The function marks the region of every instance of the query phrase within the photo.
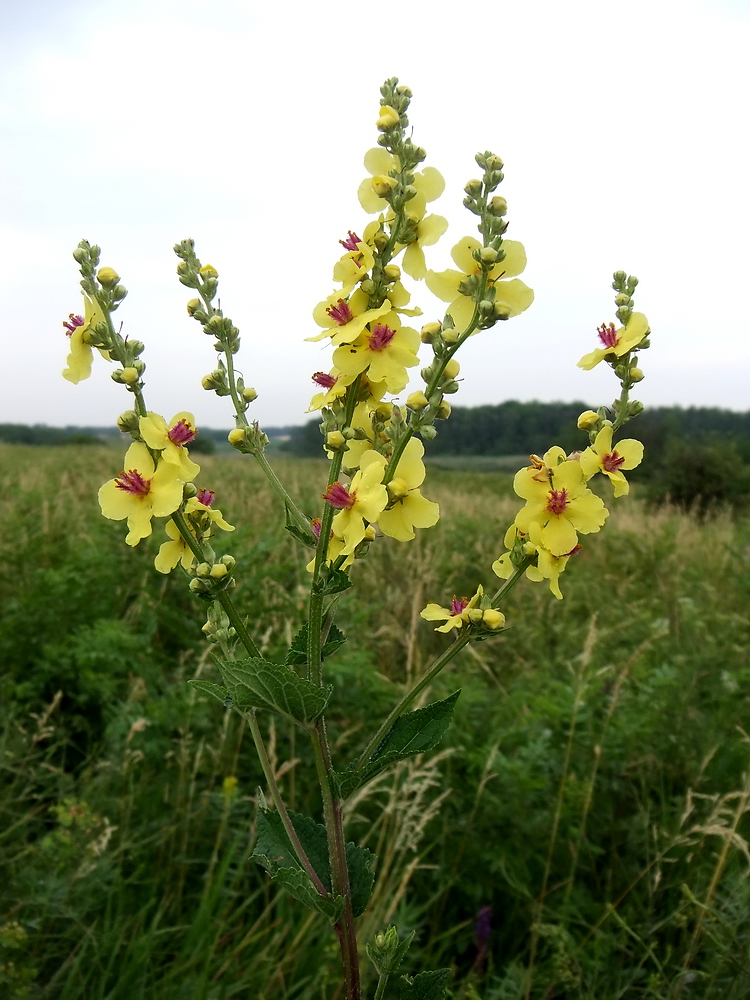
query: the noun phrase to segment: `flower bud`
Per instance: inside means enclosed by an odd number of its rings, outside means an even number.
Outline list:
[[[429,322],[422,327],[420,335],[422,343],[431,343],[435,336],[441,332],[441,324],[438,322]]]
[[[196,486],[192,483],[185,483],[183,487],[183,501],[186,501],[195,497],[198,495],[198,490]]]
[[[399,124],[400,117],[397,111],[389,105],[383,105],[380,109],[380,113],[376,123],[377,130],[384,131],[393,128]]]
[[[459,332],[454,327],[451,327],[443,329],[442,334],[445,344],[451,345],[457,342],[459,338]]]
[[[375,414],[379,421],[386,421],[392,416],[393,410],[393,404],[386,401],[381,401],[375,408]]]
[[[228,567],[220,562],[213,565],[210,570],[210,575],[212,579],[218,580],[224,578],[228,573]]]
[[[335,430],[327,434],[326,438],[326,442],[329,447],[333,449],[341,449],[346,442],[344,435],[340,430]]]
[[[232,555],[226,554],[220,558],[219,562],[225,566],[231,571],[236,565],[236,560]]]
[[[477,179],[472,179],[465,185],[464,190],[466,194],[472,197],[476,197],[482,192],[482,181]]]
[[[406,404],[410,409],[419,411],[427,407],[429,403],[423,391],[419,390],[414,392],[413,392],[407,397]]]
[[[495,304],[491,301],[487,299],[482,299],[478,304],[480,315],[487,317],[493,315],[495,307]]]
[[[479,608],[473,608],[468,611],[468,617],[470,622],[474,623],[478,623],[482,621],[483,617],[483,611]]]
[[[123,369],[120,373],[120,377],[121,381],[128,385],[133,385],[139,381],[140,373],[136,367],[131,366]]]
[[[508,207],[506,199],[502,196],[494,196],[491,200],[488,207],[489,207],[491,214],[497,217],[502,217],[506,215]]]
[[[206,578],[210,576],[211,572],[211,568],[210,564],[206,562],[201,562],[196,568],[196,573],[197,577],[202,578]]]
[[[196,311],[200,309],[202,304],[200,299],[195,298],[190,300],[187,304],[187,311],[190,316],[194,315]]]
[[[629,374],[630,378],[633,382],[637,382],[641,381],[645,377],[643,372],[640,368],[636,367],[631,367]]]
[[[401,276],[401,270],[399,266],[394,264],[388,264],[383,268],[383,273],[388,282],[394,282],[399,280]]]
[[[460,373],[460,364],[452,357],[446,364],[443,371],[444,378],[453,379]]]
[[[599,421],[599,416],[594,410],[586,410],[579,415],[577,422],[578,429],[585,430],[589,430],[595,426]]]
[[[485,169],[489,171],[495,171],[502,170],[504,166],[503,160],[497,154],[488,154],[485,159]]]
[[[409,486],[403,479],[395,478],[387,484],[387,489],[390,495],[395,498],[401,498],[407,496],[409,492]]]
[[[448,419],[451,413],[452,408],[449,402],[445,400],[441,400],[436,409],[435,415],[437,419]]]
[[[376,175],[372,177],[372,186],[375,193],[378,197],[384,198],[397,187],[398,181],[394,178],[383,175]]]
[[[194,579],[190,581],[189,587],[190,591],[196,594],[205,594],[207,591],[207,587],[204,581],[200,579]]]
[[[428,425],[421,428],[419,432],[420,436],[425,440],[433,440],[437,435],[437,431],[432,425]]]
[[[455,380],[449,379],[441,385],[441,391],[447,394],[452,394],[456,393],[459,389],[459,384]]]
[[[509,306],[501,302],[495,302],[493,308],[492,313],[495,319],[502,321],[508,320],[510,317],[511,310]]]
[[[218,277],[218,272],[213,266],[209,265],[205,265],[201,267],[199,272],[201,276],[205,279],[214,278],[214,279]]]
[[[497,260],[499,253],[494,247],[483,247],[480,251],[479,256],[482,263],[487,264],[494,264]]]
[[[242,392],[243,397],[246,401],[251,403],[256,400],[258,395],[256,390],[252,387],[245,387]]]
[[[103,267],[98,271],[97,276],[99,283],[106,288],[113,288],[119,282],[120,276],[112,267]]]
[[[244,443],[246,435],[244,428],[239,428],[239,427],[231,430],[228,435],[228,442],[234,447]]]
[[[619,293],[615,298],[615,304],[619,307],[626,306],[631,303],[631,297],[625,293]]]
[[[505,614],[493,609],[488,609],[483,612],[482,621],[485,626],[493,630],[499,629],[505,623]]]
[[[139,418],[133,409],[121,414],[117,419],[117,428],[123,433],[130,433],[139,429]]]

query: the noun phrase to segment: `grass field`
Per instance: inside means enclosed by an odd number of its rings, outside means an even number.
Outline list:
[[[750,695],[750,522],[718,512],[701,520],[669,509],[647,510],[636,497],[618,502],[604,532],[590,537],[562,579],[565,601],[556,602],[545,587],[521,581],[504,609],[513,628],[495,641],[471,646],[434,685],[430,700],[462,690],[453,726],[439,751],[393,770],[349,803],[348,832],[380,857],[373,908],[360,927],[362,945],[390,921],[417,934],[404,972],[451,966],[451,997],[466,1000],[605,1000],[690,997],[742,1000],[750,994],[750,853]],[[97,487],[119,471],[120,452],[101,447],[32,448],[0,446],[4,485],[0,644],[3,737],[0,848],[0,995],[48,1000],[203,1000],[225,998],[313,1000],[338,998],[338,946],[327,924],[273,888],[249,857],[261,774],[241,719],[192,693],[185,681],[218,673],[199,634],[204,612],[178,573],[162,578],[151,566],[163,529],[134,550],[124,545],[124,526],[100,518]],[[401,690],[447,642],[418,617],[425,604],[494,584],[489,564],[502,552],[502,535],[517,508],[506,471],[431,467],[424,493],[441,504],[442,521],[409,545],[379,541],[353,573],[357,586],[341,600],[340,624],[351,640],[327,662],[334,689],[330,725],[335,751],[345,763],[360,751]],[[283,531],[276,502],[251,461],[201,457],[201,484],[217,490],[217,504],[238,530],[221,543],[239,562],[237,600],[257,643],[271,656],[282,653],[301,620],[306,594],[306,553]],[[289,727],[262,718],[284,793],[296,810],[317,814],[320,807],[307,749]],[[318,513],[325,462],[279,460],[278,471],[305,512]],[[474,921],[486,906],[493,910],[487,958],[477,952]]]

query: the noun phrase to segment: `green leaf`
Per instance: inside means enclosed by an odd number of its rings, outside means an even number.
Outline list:
[[[405,714],[398,718],[369,759],[358,769],[353,765],[334,776],[341,797],[346,797],[370,780],[391,764],[412,755],[425,752],[437,746],[450,724],[460,690],[446,699]]]
[[[352,586],[351,582],[347,573],[340,569],[333,569],[328,572],[321,591],[322,595],[331,595],[343,592]]]
[[[434,971],[421,973],[414,977],[405,976],[401,977],[399,996],[399,1000],[443,1000],[450,972],[448,968]]]
[[[299,868],[283,868],[278,870],[272,878],[296,899],[304,904],[320,913],[334,924],[338,922],[344,909],[345,899],[341,896],[322,897],[312,884],[309,877],[305,871]]]
[[[234,703],[239,709],[260,708],[274,711],[305,727],[316,720],[324,711],[332,691],[332,686],[321,688],[300,677],[289,667],[256,658],[248,658],[240,661],[219,661],[219,668],[226,688]]]
[[[307,662],[307,649],[308,623],[305,623],[295,636],[286,657],[286,665],[300,665]],[[346,637],[336,625],[332,624],[328,634],[328,638],[321,649],[321,655],[323,659],[331,655],[346,642]]]
[[[197,679],[191,680],[187,681],[194,689],[203,694],[211,695],[226,706],[226,701],[229,696],[226,688],[221,685],[211,682]]]
[[[290,534],[308,548],[316,549],[317,545],[317,540],[311,528],[309,528],[305,531],[300,526],[291,516],[288,504],[285,501],[285,528]]]
[[[373,867],[377,859],[375,855],[367,849],[350,842],[346,844],[346,857],[349,876],[351,897],[354,916],[358,916],[365,912],[373,891],[375,877]]]

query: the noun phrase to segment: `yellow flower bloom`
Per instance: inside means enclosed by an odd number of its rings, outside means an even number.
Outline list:
[[[419,489],[425,477],[425,468],[421,459],[424,453],[424,446],[419,439],[412,437],[407,444],[396,468],[394,477],[388,485],[389,494],[395,499],[395,505],[381,513],[378,522],[380,529],[384,534],[401,541],[412,540],[415,536],[414,528],[426,528],[435,525],[439,518],[439,505],[423,497]]]
[[[482,250],[482,245],[473,237],[465,237],[454,246],[451,255],[460,271],[449,269],[441,272],[427,271],[425,279],[428,288],[441,300],[450,303],[447,310],[458,330],[465,330],[473,318],[476,303],[468,296],[461,293],[459,285],[470,276],[482,274],[482,270],[472,255],[474,250]],[[488,275],[488,287],[494,287],[496,295],[495,302],[506,307],[509,317],[514,317],[527,310],[534,300],[534,291],[515,277],[524,271],[526,264],[526,252],[521,242],[505,240],[502,245],[505,255],[504,259],[493,266]]]
[[[578,543],[577,531],[583,534],[598,532],[609,514],[601,499],[586,488],[581,464],[576,461],[563,461],[551,469],[526,468],[517,473],[514,479],[514,491],[527,502],[515,519],[515,524],[519,531],[529,535],[532,524],[537,523],[541,529],[538,543],[555,556],[563,556],[571,552]]]
[[[324,499],[340,512],[334,516],[332,527],[335,536],[345,541],[340,554],[348,555],[353,553],[357,545],[366,537],[366,522],[375,523],[387,504],[388,498],[386,487],[381,484],[387,461],[381,454],[370,450],[362,456],[360,468],[348,488],[339,483],[333,484],[324,495]]]
[[[366,241],[362,240],[350,230],[347,239],[339,241],[348,252],[335,264],[333,272],[333,279],[344,286],[340,292],[343,297],[347,297],[356,284],[365,278],[373,266],[374,262],[374,254],[372,249]]]
[[[548,581],[551,593],[558,599],[562,599],[559,583],[559,577],[566,567],[569,558],[580,550],[579,544],[572,551],[560,556],[556,556],[542,546],[540,541],[542,529],[537,522],[530,524],[530,533],[527,535],[517,530],[515,524],[510,526],[504,540],[507,548],[513,548],[518,537],[524,540],[523,548],[524,554],[536,557],[536,564],[528,566],[524,575],[532,582]],[[515,569],[510,556],[510,552],[506,552],[493,563],[492,569],[499,578],[508,579]]]
[[[213,490],[200,489],[196,497],[190,498],[185,507],[186,521],[193,535],[200,533],[202,539],[210,538],[212,526],[215,525],[225,531],[236,530],[223,517],[220,510],[212,508],[215,495]],[[180,561],[186,570],[190,569],[195,557],[172,519],[165,524],[165,530],[171,540],[161,545],[154,564],[157,571],[165,574],[170,572]]]
[[[361,289],[357,289],[347,300],[339,293],[335,292],[316,306],[313,312],[313,318],[318,325],[324,328],[323,333],[305,339],[314,343],[330,336],[334,345],[353,342],[361,333],[367,324],[386,314],[391,308],[390,302],[386,300],[379,308],[368,309],[368,297]]]
[[[444,625],[439,626],[434,630],[446,633],[455,628],[459,629],[470,623],[470,613],[475,607],[483,595],[483,588],[480,584],[475,595],[470,599],[453,597],[450,608],[445,608],[433,603],[429,604],[419,615],[427,621],[445,621]]]
[[[444,217],[434,214],[418,219],[413,214],[411,208],[411,202],[408,202],[406,210],[406,215],[416,221],[416,228],[417,240],[407,245],[402,262],[403,270],[415,280],[421,280],[426,277],[427,271],[423,246],[433,246],[446,231],[448,227],[448,221]]]
[[[189,570],[195,558],[190,548],[184,540],[176,524],[171,519],[165,523],[165,530],[171,541],[163,542],[154,561],[155,570],[166,575],[181,562],[184,569]]]
[[[99,491],[99,501],[103,515],[109,519],[120,520],[127,518],[129,532],[126,538],[127,544],[133,546],[152,533],[151,518],[165,516],[174,512],[182,502],[183,484],[179,477],[179,467],[159,459],[156,467],[146,446],[138,441],[131,445],[126,454],[122,473],[102,486]]]
[[[608,325],[604,324],[598,328],[597,332],[603,347],[595,350],[586,355],[579,361],[577,366],[586,370],[591,370],[605,358],[619,358],[626,354],[640,343],[650,332],[649,324],[644,314],[634,312],[624,327],[615,330],[613,322]]]
[[[343,375],[352,379],[365,370],[371,382],[384,382],[389,393],[400,393],[408,383],[408,375],[406,369],[418,365],[419,333],[408,327],[401,327],[400,319],[394,311],[380,320],[372,323],[355,342],[338,347],[333,353],[333,363]]]
[[[106,318],[98,303],[84,294],[84,317],[70,314],[68,321],[63,323],[70,338],[70,348],[67,360],[67,366],[62,373],[63,377],[71,383],[76,384],[90,376],[93,357],[91,346],[86,342],[85,337],[90,328],[94,327],[100,323],[106,322]],[[108,360],[109,356],[106,352],[101,352]]]
[[[324,391],[314,394],[307,412],[318,410],[326,406],[330,406],[334,401],[345,394],[348,386],[356,376],[350,377],[343,377],[341,372],[334,368],[329,373],[317,372],[313,374],[312,380]]]
[[[374,178],[387,178],[391,172],[400,170],[399,160],[382,147],[371,148],[365,155],[364,162],[365,167],[372,176],[362,181],[358,191],[358,197],[363,210],[369,214],[390,210],[388,203],[376,194],[373,183]],[[415,173],[413,185],[417,192],[416,196],[407,203],[408,210],[420,218],[424,215],[427,203],[434,201],[444,192],[445,180],[435,167],[427,167]]]
[[[158,414],[150,412],[139,420],[140,433],[147,446],[151,449],[161,451],[163,460],[179,468],[180,478],[184,481],[192,481],[200,471],[200,467],[189,458],[186,445],[192,442],[196,437],[198,432],[195,428],[195,421],[192,413],[184,411],[175,415],[169,424]]]
[[[598,472],[605,473],[613,484],[615,498],[629,493],[629,485],[622,470],[630,470],[639,465],[643,457],[644,447],[642,443],[634,439],[619,440],[613,450],[612,443],[613,427],[607,426],[599,431],[592,445],[581,454],[580,461],[584,476],[588,479]]]

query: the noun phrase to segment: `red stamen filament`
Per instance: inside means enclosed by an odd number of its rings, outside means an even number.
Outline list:
[[[396,331],[383,324],[377,323],[373,325],[372,331],[369,337],[369,348],[373,351],[382,351],[388,346],[395,336]]]
[[[151,480],[144,479],[140,472],[136,470],[124,471],[114,480],[116,488],[138,497],[144,497],[149,494],[151,485]]]
[[[323,497],[330,505],[338,509],[349,509],[354,505],[356,498],[356,494],[350,494],[346,487],[338,482],[334,482],[323,496]]]
[[[453,599],[452,599],[450,611],[452,616],[460,615],[466,608],[469,602],[467,598],[463,597],[459,599],[454,595]]]
[[[350,230],[348,233],[348,238],[345,240],[339,240],[339,242],[347,251],[356,251],[359,249],[357,244],[361,243],[360,237]]]
[[[604,347],[609,348],[615,347],[618,339],[614,323],[610,323],[609,325],[603,324],[597,328],[597,331],[600,341]]]
[[[215,491],[208,489],[200,489],[196,497],[197,501],[207,507],[211,507],[215,498]]]
[[[329,306],[326,310],[327,314],[338,324],[344,326],[354,318],[352,311],[348,303],[344,299],[339,299],[335,305]]]
[[[66,336],[71,336],[76,329],[84,324],[84,318],[79,315],[69,314],[69,321],[63,321],[63,325],[66,329]]]
[[[181,447],[193,441],[197,435],[197,430],[194,430],[188,421],[181,419],[168,431],[168,438],[174,444]]]
[[[602,461],[602,467],[607,472],[614,472],[619,470],[624,463],[625,460],[616,450],[603,456]]]
[[[552,513],[558,515],[564,512],[569,502],[566,489],[558,490],[551,489],[548,494],[548,498],[547,510]]]
[[[321,387],[330,390],[335,385],[339,378],[323,372],[317,372],[312,376],[312,380]]]

